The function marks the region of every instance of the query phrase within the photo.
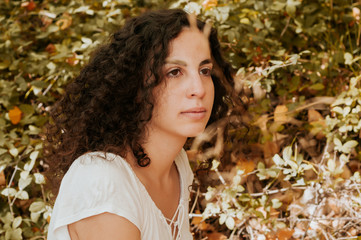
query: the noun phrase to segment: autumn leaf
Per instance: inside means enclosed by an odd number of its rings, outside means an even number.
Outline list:
[[[77,59],[77,56],[74,52],[72,57],[68,57],[66,60],[66,61],[69,65],[74,66],[78,64],[79,63],[79,59]]]
[[[311,132],[314,136],[315,134],[317,139],[322,139],[326,135],[321,131],[326,128],[326,124],[324,119],[321,114],[317,111],[313,109],[309,109],[308,112],[308,121],[312,127]]]
[[[192,220],[191,224],[195,225],[199,224],[202,220],[202,217],[195,216],[197,217],[193,217]],[[201,214],[200,210],[196,210],[195,213],[196,214]]]
[[[193,217],[192,220],[191,224],[198,227],[198,229],[203,230],[207,230],[209,229],[209,225],[204,221],[203,222],[203,218],[201,217],[195,216],[197,217]],[[198,210],[196,210],[195,212],[196,214],[200,214],[202,213]]]
[[[317,121],[324,120],[324,119],[321,114],[317,111],[313,109],[309,109],[308,112],[308,121],[311,122]]]
[[[250,160],[252,161],[247,160],[243,158],[242,158],[237,161],[237,165],[241,171],[242,169],[246,175],[247,174],[253,171],[255,168],[256,167],[254,161]]]
[[[35,9],[36,7],[36,3],[31,0],[32,1],[27,1],[22,3],[21,6],[22,7],[27,9],[27,11],[31,11]]]
[[[51,54],[55,52],[56,52],[56,48],[55,45],[50,43],[50,45],[49,43],[45,49],[49,54]]]
[[[52,24],[53,20],[53,19],[47,16],[42,16],[41,18],[42,26],[43,24],[42,29],[44,31]]]
[[[275,110],[274,113],[274,121],[277,122],[284,123],[288,121],[288,116],[286,115],[288,111],[288,109],[286,105],[278,105]]]
[[[273,157],[274,155],[280,151],[279,146],[276,142],[270,141],[266,141],[268,142],[265,142],[263,150],[264,154],[265,159]]]
[[[277,231],[276,236],[277,234],[277,239],[280,240],[286,240],[291,239],[294,232],[294,230],[292,229],[281,229]]]
[[[4,171],[1,171],[0,174],[0,186],[5,185],[6,182],[5,177]]]
[[[72,17],[68,14],[70,13],[64,13],[62,18],[57,21],[56,24],[61,30],[65,30],[66,29],[72,25]]]
[[[22,115],[22,112],[16,105],[13,109],[9,110],[9,116],[11,123],[15,125],[19,123],[21,119]]]

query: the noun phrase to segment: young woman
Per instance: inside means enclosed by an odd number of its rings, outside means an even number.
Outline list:
[[[68,85],[65,95],[54,107],[52,111],[53,122],[48,129],[46,155],[53,174],[51,178],[56,184],[62,178],[48,231],[48,240],[77,240],[108,239],[145,240],[192,239],[189,227],[188,211],[189,187],[192,183],[193,177],[186,154],[183,147],[188,137],[193,137],[203,132],[207,124],[219,119],[227,109],[222,99],[226,94],[226,90],[232,83],[231,67],[222,58],[216,31],[207,27],[205,23],[191,18],[183,10],[162,10],[147,13],[129,20],[121,30],[113,34],[110,41],[98,49],[89,63],[72,83]]]

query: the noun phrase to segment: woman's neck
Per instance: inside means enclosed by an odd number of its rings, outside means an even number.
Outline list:
[[[176,157],[179,153],[186,142],[186,138],[178,136],[170,135],[160,132],[152,132],[150,131],[148,135],[147,140],[143,146],[144,149],[151,161],[150,165],[143,169],[150,174],[155,178],[160,180],[166,178],[170,173]]]
[[[174,161],[176,157],[179,153],[184,145],[186,141],[185,137],[170,135],[164,132],[148,131],[145,142],[142,146],[145,152],[150,159],[150,164],[146,167],[142,167],[138,166],[133,154],[128,155],[127,160],[131,165],[133,169],[137,174],[139,178],[144,178],[159,182],[166,182],[171,176],[173,170],[174,172]]]

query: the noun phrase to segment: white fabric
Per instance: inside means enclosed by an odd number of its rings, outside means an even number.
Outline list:
[[[121,216],[127,219],[135,225],[140,231],[142,240],[169,240],[173,239],[171,229],[161,211],[157,207],[140,181],[137,177],[128,163],[121,157],[110,153],[92,152],[83,155],[73,162],[63,179],[60,188],[53,210],[48,231],[48,240],[70,240],[67,225],[88,217],[107,212]],[[192,183],[193,177],[185,151],[183,149],[176,158],[175,161],[180,177],[181,191],[181,196],[178,208],[178,222],[175,220],[180,230],[177,239],[185,240],[189,240],[193,239],[190,232],[188,215],[189,187]]]

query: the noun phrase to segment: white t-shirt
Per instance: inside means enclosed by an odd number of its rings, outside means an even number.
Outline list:
[[[179,230],[177,236],[172,235],[171,228],[161,211],[155,204],[142,184],[133,171],[128,162],[119,156],[111,153],[95,152],[84,154],[74,161],[62,180],[58,195],[54,206],[48,231],[48,240],[70,240],[70,236],[68,230],[67,225],[88,217],[107,212],[118,215],[127,219],[135,225],[140,231],[142,240],[170,240],[174,238],[184,240],[189,240],[193,239],[190,231],[188,214],[189,194],[189,187],[192,183],[193,179],[193,174],[190,168],[187,156],[183,148],[175,160],[176,165],[179,173],[181,188],[177,222]]]

